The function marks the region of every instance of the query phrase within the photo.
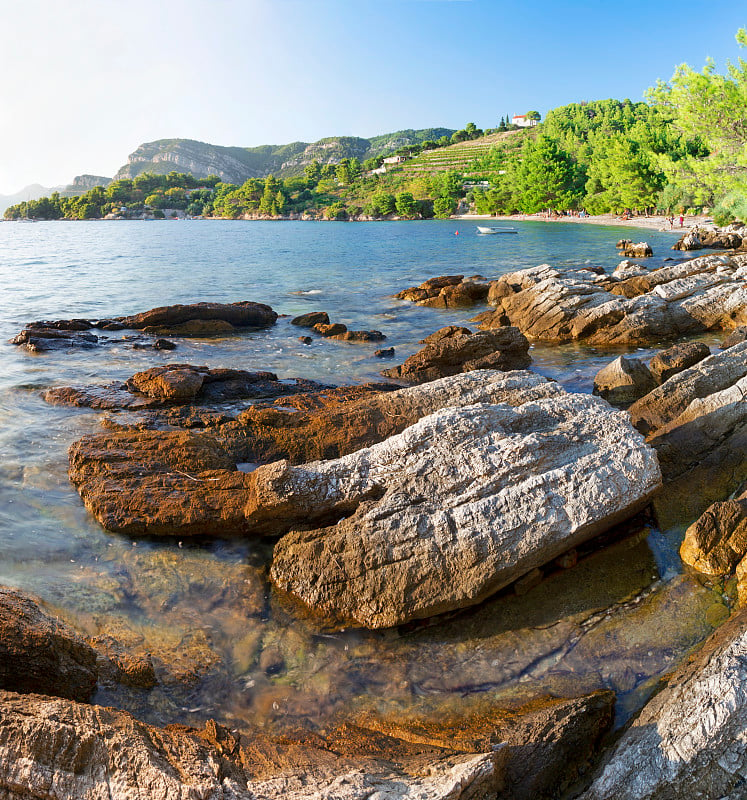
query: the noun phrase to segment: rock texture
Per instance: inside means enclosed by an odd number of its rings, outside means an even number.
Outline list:
[[[619,281],[582,270],[564,272],[545,265],[508,274],[491,284],[488,300],[496,309],[489,319],[484,319],[480,328],[492,328],[499,324],[517,326],[530,340],[553,341],[581,340],[591,344],[644,344],[719,329],[729,330],[747,321],[746,253],[729,256],[710,255],[651,271],[647,274]]]
[[[704,342],[694,341],[675,345],[656,354],[650,361],[649,369],[657,384],[663,383],[674,375],[694,365],[710,355],[710,349]]]
[[[294,525],[326,512],[337,524],[288,534],[276,544],[270,576],[278,587],[312,609],[342,623],[381,628],[475,604],[530,571],[640,510],[660,487],[660,475],[656,456],[631,429],[625,418],[599,398],[562,394],[513,407],[501,404],[482,404],[438,411],[382,443],[334,461],[310,463],[295,468],[281,461],[254,471],[251,506],[246,507],[251,525],[262,526],[286,517]]]
[[[521,370],[528,366],[531,361],[528,351],[529,343],[526,338],[517,328],[509,327],[474,333],[465,328],[450,326],[439,330],[422,341],[426,346],[410,357],[401,365],[382,371],[381,375],[410,382],[426,382],[447,376],[479,369]]]
[[[713,503],[687,530],[679,552],[683,562],[708,575],[725,576],[732,574],[737,565],[747,553],[747,499],[743,498]]]
[[[602,397],[612,404],[618,406],[628,406],[652,390],[657,385],[651,373],[644,363],[638,359],[620,356],[597,373],[594,379],[594,386],[593,393]]]
[[[67,625],[43,611],[33,599],[20,592],[0,586],[0,688],[17,692],[38,692],[86,702],[91,696],[97,684],[96,652]]]
[[[440,408],[486,402],[518,404],[563,392],[560,387],[534,374],[479,371],[397,391],[382,392],[382,387],[356,387],[284,398],[281,406],[250,406],[236,420],[199,433],[160,430],[128,431],[85,437],[70,448],[70,477],[89,509],[107,529],[135,534],[184,535],[222,535],[247,530],[243,509],[251,483],[249,474],[239,471],[236,465],[243,462],[266,462],[284,458],[296,464],[321,458],[336,458],[383,440]]]
[[[654,503],[660,523],[664,528],[674,524],[690,524],[713,502],[727,499],[747,478],[747,463],[744,458],[747,439],[747,342],[710,356],[691,367],[675,375],[629,408],[633,425],[648,437],[648,441],[657,451],[667,491],[662,493]]]
[[[139,722],[124,712],[33,695],[22,696],[0,691],[0,796],[5,800],[23,800],[30,797],[48,800],[124,800],[146,797],[150,800],[333,800],[400,800],[488,800],[502,789],[506,747],[500,747],[483,754],[463,754],[452,749],[421,746],[347,726],[330,732],[326,738],[313,734],[275,739],[260,733],[242,740],[212,721],[201,731],[174,725],[162,730]]]
[[[635,243],[631,240],[627,239],[619,240],[616,246],[622,256],[623,255],[627,258],[641,258],[654,256],[651,246],[646,242]]]
[[[744,797],[744,770],[747,763],[747,742],[744,734],[747,727],[747,614],[743,611],[720,628],[690,663],[673,676],[665,689],[646,705],[638,718],[622,737],[589,790],[580,800],[679,800],[683,798],[729,798],[734,800]]]

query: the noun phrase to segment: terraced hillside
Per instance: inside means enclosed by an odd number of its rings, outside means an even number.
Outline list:
[[[475,170],[475,161],[483,156],[487,156],[493,147],[503,147],[507,149],[513,149],[520,146],[527,135],[534,135],[534,129],[523,129],[498,133],[490,134],[477,139],[458,143],[442,148],[425,152],[402,165],[402,171],[413,175],[443,171],[454,170],[466,175],[477,174],[481,170]]]

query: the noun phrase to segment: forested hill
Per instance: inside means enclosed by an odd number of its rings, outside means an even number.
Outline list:
[[[391,152],[401,147],[452,136],[453,129],[430,128],[418,130],[409,129],[370,138],[346,137],[329,137],[313,143],[297,142],[284,145],[266,145],[248,148],[219,146],[187,139],[164,139],[140,145],[128,158],[128,163],[117,172],[114,179],[132,179],[145,172],[164,175],[173,171],[189,173],[199,178],[217,174],[225,183],[240,184],[250,178],[260,178],[272,174],[282,177],[302,175],[305,167],[315,161],[324,164],[338,163],[345,158],[356,158],[362,161]]]

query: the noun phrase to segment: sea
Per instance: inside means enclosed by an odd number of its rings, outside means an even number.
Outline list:
[[[190,541],[135,539],[106,532],[87,512],[67,476],[67,450],[74,441],[116,422],[118,414],[48,405],[41,396],[48,387],[108,384],[153,366],[175,362],[276,372],[280,378],[304,377],[336,385],[382,380],[378,371],[416,352],[420,339],[447,324],[467,325],[480,309],[436,310],[394,299],[393,294],[437,275],[496,276],[544,263],[563,269],[600,265],[610,272],[621,259],[614,246],[619,238],[646,239],[654,250],[653,267],[684,256],[671,250],[672,232],[536,221],[514,222],[518,235],[479,236],[470,221],[384,222],[266,222],[182,220],[178,221],[1,223],[0,233],[0,584],[19,588],[39,598],[51,613],[75,626],[106,655],[95,702],[127,709],[148,722],[198,724],[213,718],[235,730],[321,728],[337,720],[391,715],[442,719],[444,713],[483,712],[487,706],[610,688],[617,692],[619,723],[639,708],[667,672],[722,619],[725,595],[683,573],[676,551],[682,531],[660,531],[639,521],[613,541],[587,548],[572,569],[552,570],[525,596],[506,591],[475,608],[388,631],[327,631],[276,596],[267,579],[273,541],[239,539]],[[34,354],[6,342],[31,321],[119,316],[177,303],[244,300],[268,303],[282,316],[271,329],[231,336],[179,340],[173,353],[136,349],[118,332],[106,347]],[[594,373],[623,350],[569,344],[532,346],[532,368],[574,391],[591,392]],[[385,343],[353,343],[317,339],[305,346],[289,319],[309,311],[324,311],[350,329],[381,330]],[[122,664],[152,665],[156,681],[122,677]],[[394,361],[384,362],[373,354],[380,346],[396,348]],[[632,349],[644,359],[654,351]]]

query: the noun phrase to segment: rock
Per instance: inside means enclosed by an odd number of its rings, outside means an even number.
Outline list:
[[[313,341],[312,337],[308,336],[302,336],[297,339],[302,343],[306,345],[309,345],[313,343]]]
[[[505,743],[508,749],[505,793],[498,797],[513,800],[550,800],[566,789],[586,770],[596,754],[599,742],[611,727],[615,697],[612,691],[598,691],[585,696],[568,698],[542,697],[516,708],[492,709],[475,716],[453,717],[441,715],[436,723],[426,718],[407,718],[407,712],[382,718],[371,714],[363,716],[360,725],[406,741],[443,747],[449,746],[467,750],[486,749],[498,742]]]
[[[602,397],[612,404],[618,406],[628,406],[655,388],[656,383],[649,370],[639,359],[619,356],[595,375],[593,393]]]
[[[660,527],[664,528],[680,524],[689,525],[715,501],[726,500],[747,478],[747,463],[744,458],[747,439],[747,342],[713,355],[674,376],[633,405],[629,410],[634,425],[648,436],[648,441],[657,451],[666,488],[653,503]]]
[[[392,347],[387,348],[379,349],[374,352],[374,357],[385,359],[393,358],[395,355],[395,349],[396,348]]]
[[[325,337],[337,336],[338,335],[343,334],[347,331],[347,327],[343,324],[339,323],[327,324],[318,323],[312,326],[312,329],[321,335]]]
[[[519,596],[522,596],[526,594],[541,583],[543,577],[543,573],[539,568],[535,568],[522,577],[517,580],[513,585],[514,592]]]
[[[640,258],[653,256],[653,251],[649,244],[646,242],[633,243],[632,240],[624,239],[618,242],[616,246],[619,251],[621,251],[621,254],[628,258]]]
[[[285,666],[285,661],[281,651],[273,646],[262,651],[259,661],[259,666],[266,674],[271,675],[281,672]]]
[[[143,330],[148,329],[168,330],[175,329],[186,330],[185,325],[195,322],[225,322],[233,328],[263,328],[274,324],[278,316],[268,305],[246,301],[228,304],[209,302],[203,302],[186,305],[176,305],[155,308],[135,315],[116,318],[112,320],[126,328]]]
[[[701,249],[703,245],[697,232],[690,232],[683,235],[672,247],[671,249],[687,251]]]
[[[682,560],[700,572],[710,575],[721,576],[731,575],[737,565],[747,553],[747,499],[714,502],[687,530],[679,552]]]
[[[466,329],[450,326],[435,333],[419,352],[409,357],[402,365],[382,371],[382,376],[414,382],[423,382],[476,369],[516,370],[525,368],[531,361],[528,351],[530,344],[517,328],[509,327],[474,333],[463,333]]]
[[[348,330],[343,333],[330,336],[329,338],[333,338],[337,340],[357,342],[372,342],[385,340],[386,336],[380,331],[375,330],[369,331],[352,331]]]
[[[202,387],[205,373],[193,368],[189,365],[173,364],[160,367],[156,367],[133,375],[126,383],[126,388],[131,392],[141,394],[158,399],[167,400],[189,400],[195,397]]]
[[[87,701],[94,692],[97,682],[96,652],[66,624],[43,611],[33,599],[16,590],[0,587],[0,688],[22,693],[35,692],[59,696],[72,700]]]
[[[626,260],[622,260],[612,273],[612,278],[618,280],[625,280],[632,277],[636,277],[647,274],[648,272],[647,268],[642,265]]]
[[[747,290],[741,270],[747,265],[747,253],[730,256],[705,256],[653,270],[642,276],[617,281],[580,270],[556,270],[546,265],[507,274],[491,284],[488,300],[495,308],[495,324],[516,325],[529,339],[554,342],[580,340],[592,344],[641,344],[690,335],[719,328],[730,329],[747,320]]]
[[[460,284],[465,276],[457,275],[455,276],[441,276],[429,279],[417,287],[413,287],[404,290],[395,295],[396,299],[408,300],[418,303],[429,298],[438,296],[441,289],[450,286]]]
[[[620,414],[596,397],[562,394],[517,406],[485,404],[440,410],[383,442],[335,461],[315,462],[296,467],[280,462],[256,469],[248,514],[249,523],[263,527],[286,519],[287,528],[304,521],[313,525],[312,515],[337,522],[329,527],[291,532],[276,543],[270,575],[277,587],[336,623],[382,628],[472,605],[571,548],[613,526],[646,505],[661,484],[657,458]]]
[[[489,285],[485,283],[478,283],[471,281],[464,281],[461,283],[447,286],[440,289],[437,295],[428,297],[417,302],[420,305],[437,308],[459,308],[470,307],[476,304],[485,302],[489,289]]]
[[[329,731],[326,737],[312,733],[274,738],[257,731],[241,739],[211,720],[201,731],[174,724],[162,730],[137,721],[129,714],[109,708],[81,705],[65,700],[0,692],[0,796],[11,798],[34,797],[122,800],[146,796],[151,800],[202,798],[213,800],[385,800],[472,800],[493,797],[503,788],[507,748],[499,747],[478,755],[410,743],[347,725]]]
[[[706,231],[701,234],[701,240],[703,247],[721,249],[736,249],[742,247],[744,237],[734,232],[712,231]]]
[[[166,339],[160,338],[152,342],[143,343],[141,342],[136,342],[132,345],[134,349],[143,349],[166,350],[175,350],[178,345]]]
[[[329,324],[330,320],[327,312],[310,312],[296,317],[291,320],[291,324],[302,327],[307,327],[311,328],[318,324]]]
[[[692,661],[674,674],[665,688],[650,700],[610,754],[589,790],[579,800],[672,800],[676,798],[739,798],[744,796],[744,766],[747,761],[747,747],[743,734],[747,724],[747,668],[744,654],[747,649],[747,615],[743,611],[724,624],[706,643]]]
[[[739,326],[728,335],[724,339],[721,344],[720,349],[724,350],[742,342],[747,341],[747,326]]]
[[[655,380],[659,384],[663,383],[676,374],[696,364],[710,355],[710,349],[704,342],[694,341],[675,345],[656,354],[650,362],[649,369]]]
[[[124,431],[85,437],[70,447],[70,477],[90,512],[108,529],[136,535],[225,535],[245,532],[248,527],[243,511],[251,485],[250,476],[236,469],[240,462],[265,462],[285,458],[296,464],[321,458],[337,458],[383,440],[441,408],[487,402],[517,404],[563,392],[559,386],[535,374],[479,371],[397,391],[383,391],[392,387],[349,387],[282,399],[282,408],[251,405],[235,421],[220,426],[215,433],[174,431]]]
[[[61,329],[40,323],[34,323],[9,340],[9,344],[22,345],[31,352],[44,352],[54,350],[79,348],[84,349],[90,349],[97,346],[100,337],[85,331]]]
[[[222,368],[211,369],[205,366],[195,366],[187,364],[171,364],[153,368],[135,374],[123,384],[118,383],[96,387],[60,387],[47,390],[42,397],[51,404],[108,409],[138,410],[171,404],[188,403],[196,400],[222,402],[240,399],[273,397],[296,394],[300,391],[321,391],[330,387],[304,379],[279,380],[276,374],[268,372],[252,372]]]

